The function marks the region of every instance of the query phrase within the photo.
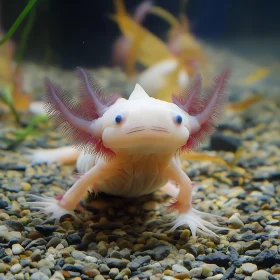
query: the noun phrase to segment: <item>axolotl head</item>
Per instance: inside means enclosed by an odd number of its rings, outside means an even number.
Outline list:
[[[188,88],[178,96],[173,95],[173,103],[167,102],[150,97],[141,86],[137,84],[129,99],[120,98],[117,94],[107,97],[101,92],[100,88],[84,69],[78,67],[77,74],[81,80],[80,95],[80,104],[75,104],[66,92],[62,91],[60,87],[46,79],[46,109],[49,114],[61,127],[66,137],[71,139],[76,146],[85,149],[90,153],[100,153],[105,156],[111,156],[121,151],[130,151],[134,153],[152,153],[156,152],[167,153],[174,153],[178,150],[190,150],[195,148],[210,136],[217,124],[226,98],[224,93],[229,71],[225,71],[217,78],[210,89],[201,94],[201,76],[197,75]]]
[[[176,105],[150,97],[138,83],[128,100],[121,98],[105,112],[101,119],[96,121],[102,123],[102,138],[104,146],[108,147],[113,150],[125,149],[129,151],[133,150],[134,153],[167,152],[174,152],[184,145],[187,141],[190,134],[190,130],[195,124],[190,116]]]

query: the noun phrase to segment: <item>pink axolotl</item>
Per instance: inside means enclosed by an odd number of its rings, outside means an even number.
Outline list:
[[[60,125],[65,136],[71,139],[77,148],[82,148],[81,152],[73,148],[61,148],[50,151],[46,150],[35,152],[33,158],[33,162],[64,161],[76,159],[78,172],[82,174],[71,188],[59,199],[35,196],[38,201],[30,202],[31,206],[35,206],[52,219],[58,220],[64,215],[69,213],[75,216],[74,211],[81,199],[87,195],[88,190],[126,197],[137,197],[152,193],[160,188],[174,198],[171,208],[178,211],[178,215],[171,230],[183,225],[188,225],[194,237],[198,231],[211,235],[215,235],[213,230],[221,228],[202,218],[213,216],[196,210],[192,207],[192,182],[180,166],[179,153],[197,148],[214,130],[220,117],[223,106],[226,100],[225,92],[229,71],[224,71],[215,79],[212,87],[201,94],[201,76],[197,75],[188,88],[179,96],[173,95],[173,104],[150,97],[137,83],[128,100],[116,95],[107,96],[103,94],[97,84],[84,69],[78,67],[77,74],[81,80],[80,99],[80,105],[75,105],[67,93],[47,79],[45,81],[47,95],[46,102],[46,110],[53,119]]]

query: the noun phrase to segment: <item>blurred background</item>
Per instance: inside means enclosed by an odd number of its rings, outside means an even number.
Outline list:
[[[117,24],[109,19],[109,15],[114,13],[113,0],[94,1],[90,0],[69,0],[65,1],[49,0],[37,0],[35,20],[27,42],[24,58],[39,61],[45,61],[56,64],[64,68],[73,68],[80,64],[86,67],[111,66],[111,59],[112,45],[114,41],[120,34]],[[244,56],[264,60],[273,59],[280,54],[280,19],[279,15],[280,1],[270,0],[188,0],[186,8],[186,13],[189,19],[191,32],[199,39],[215,46],[224,46]],[[1,0],[1,20],[3,28],[7,31],[24,8],[28,1],[22,0]],[[160,37],[166,36],[167,23],[155,17],[148,15],[143,25]],[[180,11],[180,0],[155,0],[154,4],[162,7],[175,15]],[[128,12],[133,12],[142,1],[138,0],[125,1]],[[26,19],[12,37],[16,42],[20,42]],[[255,54],[260,52],[264,55],[260,57]]]

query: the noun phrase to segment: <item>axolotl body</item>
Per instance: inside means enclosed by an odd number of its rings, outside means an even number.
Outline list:
[[[218,123],[226,96],[225,92],[229,71],[224,71],[215,79],[211,88],[201,93],[202,75],[197,75],[188,88],[178,96],[173,95],[173,104],[150,97],[138,83],[128,99],[122,98],[116,94],[108,96],[101,92],[97,84],[84,69],[78,68],[77,73],[81,81],[80,96],[80,105],[75,104],[67,93],[46,78],[45,83],[47,93],[46,98],[45,109],[61,128],[65,136],[75,144],[75,148],[65,147],[50,151],[46,150],[34,152],[33,162],[67,161],[77,159],[77,170],[81,174],[73,186],[60,198],[43,197],[35,196],[37,201],[28,203],[53,219],[59,220],[63,215],[69,213],[75,216],[74,212],[82,198],[86,196],[89,190],[125,197],[137,197],[152,193],[160,188],[174,198],[171,209],[178,211],[178,216],[174,222],[173,229],[183,225],[188,225],[194,237],[198,230],[210,235],[216,235],[212,230],[219,228],[207,220],[208,214],[197,211],[192,206],[192,191],[193,185],[190,179],[180,167],[180,153],[194,149],[209,137]]]

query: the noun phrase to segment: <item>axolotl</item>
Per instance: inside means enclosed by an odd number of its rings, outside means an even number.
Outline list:
[[[64,136],[72,141],[76,148],[65,147],[52,150],[40,150],[34,153],[32,162],[69,161],[77,158],[77,170],[81,174],[71,188],[63,195],[58,198],[35,196],[36,200],[28,203],[53,219],[58,220],[65,214],[75,215],[74,211],[79,205],[80,200],[87,195],[88,191],[103,192],[108,194],[126,197],[137,197],[149,194],[161,189],[174,198],[171,208],[179,213],[173,224],[172,230],[184,225],[189,226],[194,238],[198,232],[203,232],[209,235],[215,235],[214,230],[221,228],[208,221],[212,214],[203,213],[192,208],[192,197],[193,185],[190,179],[180,166],[180,153],[189,151],[196,148],[208,138],[218,124],[226,98],[225,92],[230,71],[226,69],[216,78],[209,89],[201,91],[202,79],[200,73],[195,77],[187,89],[180,94],[172,96],[173,103],[166,102],[149,96],[138,83],[128,99],[122,98],[117,94],[105,95],[96,82],[83,68],[77,68],[77,74],[81,81],[79,100],[78,105],[73,101],[70,95],[48,79],[45,79],[46,95],[45,108],[48,113],[62,129]]]

